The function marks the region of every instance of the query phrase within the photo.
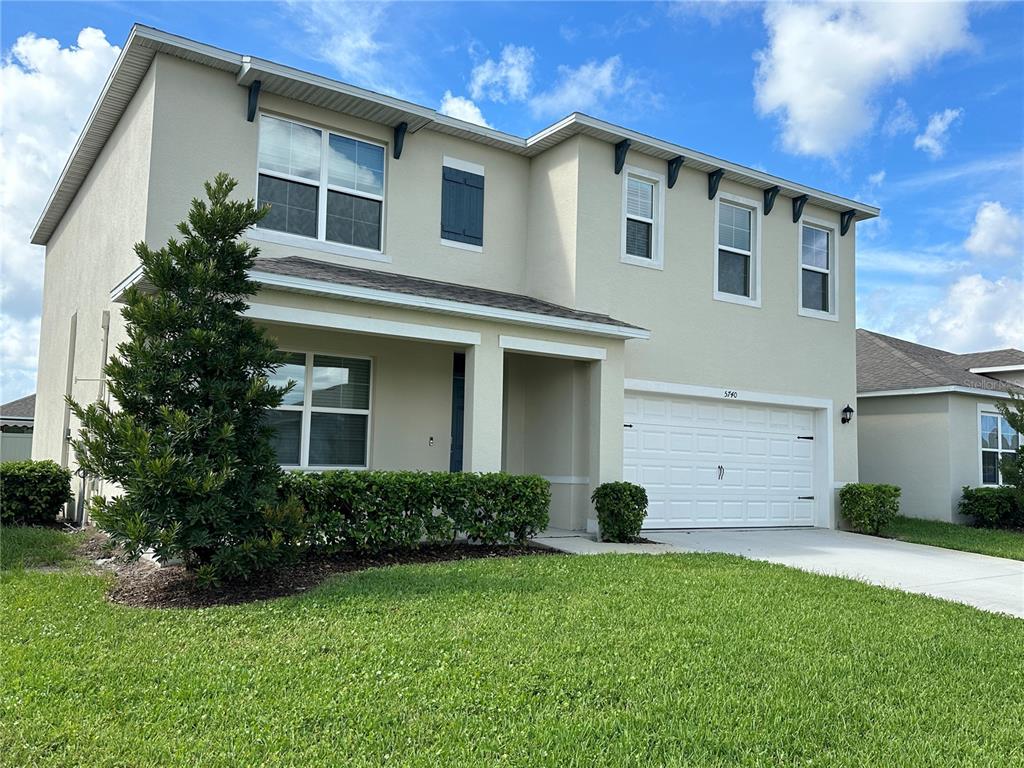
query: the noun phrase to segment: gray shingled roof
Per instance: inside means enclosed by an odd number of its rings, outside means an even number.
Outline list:
[[[339,284],[502,309],[643,331],[640,327],[600,314],[577,310],[528,296],[374,270],[350,267],[294,256],[280,258],[261,257],[256,260],[253,271]]]
[[[1024,353],[1019,350],[1005,350],[959,355],[866,330],[857,329],[857,380],[859,393],[952,386],[1006,392],[1012,387],[1006,383],[987,376],[971,373],[968,368],[981,366],[976,361],[980,359],[991,359],[1024,361]],[[1013,363],[989,363],[995,365]]]
[[[0,406],[0,416],[8,418],[29,419],[34,418],[35,402],[36,394],[32,394],[9,402]]]
[[[947,356],[947,360],[968,369],[977,368],[1024,365],[1024,351],[1012,348]]]

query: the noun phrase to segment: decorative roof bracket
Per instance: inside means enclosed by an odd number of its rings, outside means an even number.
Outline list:
[[[719,169],[708,173],[708,199],[713,200],[717,195],[720,182],[724,174],[724,169]]]
[[[673,158],[667,161],[667,185],[669,189],[673,188],[677,180],[680,170],[684,163],[685,159],[682,155]]]
[[[620,174],[624,165],[626,156],[631,144],[630,139],[623,139],[615,145],[615,159],[614,172],[616,175]]]
[[[247,115],[247,122],[253,122],[258,108],[259,98],[262,84],[261,80],[255,80],[249,85]]]
[[[393,156],[396,160],[400,158],[403,150],[405,137],[408,127],[408,123],[403,121],[394,127]]]
[[[840,215],[840,232],[841,236],[845,236],[854,220],[856,211],[851,209],[843,212]]]
[[[770,214],[773,209],[776,199],[780,191],[780,187],[777,185],[764,190],[763,194],[764,204],[764,215],[766,216]]]
[[[793,207],[792,214],[792,219],[794,223],[798,222],[802,216],[804,207],[808,200],[808,195],[803,195],[793,198],[792,203]]]

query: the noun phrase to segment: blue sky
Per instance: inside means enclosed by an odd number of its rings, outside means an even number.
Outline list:
[[[105,3],[3,3],[0,7],[0,43],[2,47],[3,282],[0,297],[0,397],[5,401],[32,391],[41,299],[42,250],[25,244],[30,231],[133,21],[244,53],[249,53],[396,95],[519,135],[529,135],[576,109],[656,136],[882,207],[882,218],[858,228],[858,325],[957,351],[1024,345],[1024,31],[1024,3],[935,4],[575,3]]]

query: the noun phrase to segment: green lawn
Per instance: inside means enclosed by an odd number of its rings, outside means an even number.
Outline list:
[[[0,529],[0,571],[28,567],[53,566],[67,564],[74,559],[73,551],[79,538],[54,528],[16,526],[2,525]]]
[[[1024,560],[1024,532],[978,528],[937,521],[898,517],[882,532],[883,536],[904,541],[971,552],[1012,559]]]
[[[923,766],[1024,764],[1024,622],[962,606],[723,555],[651,556],[533,557],[397,567],[346,575],[300,597],[240,606],[193,610],[130,609],[105,603],[106,578],[80,573],[9,572],[0,582],[0,764],[70,766],[198,765],[621,766]]]

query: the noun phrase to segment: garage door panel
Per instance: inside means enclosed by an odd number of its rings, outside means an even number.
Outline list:
[[[781,407],[665,396],[630,396],[626,400],[627,427],[624,442],[624,477],[645,486],[651,503],[645,528],[810,525],[815,521],[815,502],[799,496],[812,496],[815,485],[814,442],[798,438],[813,436],[814,412]]]

